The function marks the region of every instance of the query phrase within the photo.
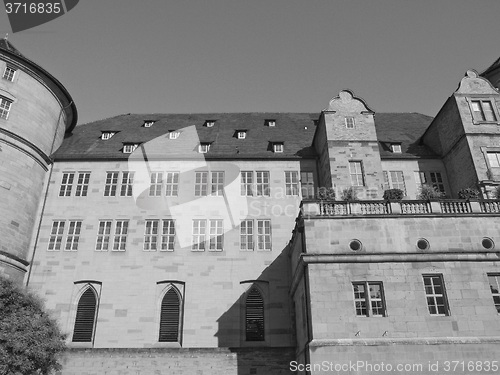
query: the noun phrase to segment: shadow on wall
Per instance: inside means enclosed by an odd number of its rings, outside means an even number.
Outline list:
[[[240,280],[241,294],[235,303],[222,315],[217,319],[218,329],[216,336],[218,340],[218,346],[228,348],[237,362],[238,375],[258,374],[267,375],[275,375],[290,374],[290,363],[295,357],[295,319],[289,294],[291,272],[287,248],[285,248],[275,260],[254,280]]]

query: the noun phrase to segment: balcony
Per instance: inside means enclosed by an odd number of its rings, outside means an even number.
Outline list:
[[[444,199],[436,201],[409,200],[399,201],[354,201],[350,202],[340,201],[332,201],[306,200],[302,202],[301,208],[302,216],[307,217],[313,216],[322,217],[370,216],[378,215],[382,216],[391,215],[403,216],[406,215],[448,215],[452,216],[481,214],[485,215],[500,215],[500,200],[474,200]]]

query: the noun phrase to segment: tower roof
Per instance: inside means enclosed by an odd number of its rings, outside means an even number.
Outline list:
[[[14,46],[11,42],[8,41],[6,37],[2,39],[0,39],[0,49],[2,49],[10,52],[22,57],[24,57]]]

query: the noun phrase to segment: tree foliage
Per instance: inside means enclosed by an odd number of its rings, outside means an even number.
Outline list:
[[[42,302],[35,296],[21,289],[8,280],[0,277],[0,375],[47,375],[61,367],[57,360],[58,354],[62,353],[65,349],[64,337],[61,333],[56,323],[44,310]]]
[[[418,199],[425,200],[432,200],[439,199],[443,198],[444,194],[442,192],[438,191],[436,187],[429,185],[425,184],[421,186],[420,192],[417,197]]]
[[[384,191],[383,198],[385,200],[394,200],[398,201],[403,199],[404,195],[404,194],[403,190],[395,188],[393,189],[388,189]]]
[[[350,187],[348,188],[343,190],[341,196],[341,200],[344,201],[348,201],[348,202],[357,200],[358,199],[356,190],[354,187]]]

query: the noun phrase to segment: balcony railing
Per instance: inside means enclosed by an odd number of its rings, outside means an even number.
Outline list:
[[[437,201],[405,200],[406,201],[353,201],[349,202],[339,201],[302,201],[302,210],[303,214],[330,217],[356,215],[366,216],[375,215],[457,215],[483,214],[495,214],[500,215],[500,200],[480,200],[474,201],[454,199],[445,199]]]

